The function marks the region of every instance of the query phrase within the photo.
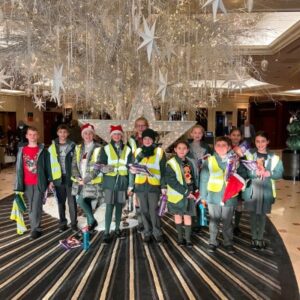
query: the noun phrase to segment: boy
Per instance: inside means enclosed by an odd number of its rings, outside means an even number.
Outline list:
[[[230,149],[230,140],[225,137],[217,137],[214,148],[215,154],[209,158],[204,162],[200,177],[200,186],[201,200],[208,202],[208,209],[210,218],[209,227],[210,238],[209,243],[209,252],[215,252],[218,245],[217,237],[218,233],[218,229],[221,219],[223,224],[222,232],[224,241],[223,244],[228,253],[232,254],[235,253],[232,243],[232,218],[234,210],[237,204],[237,200],[235,196],[224,203],[222,201],[226,185],[225,178],[225,172],[228,159],[227,153]]]
[[[62,232],[68,229],[66,215],[65,217],[66,204],[66,199],[68,199],[69,212],[71,221],[71,227],[73,231],[77,231],[77,206],[74,195],[72,197],[72,183],[71,178],[72,164],[73,154],[74,156],[75,143],[68,139],[69,134],[69,130],[67,126],[62,124],[58,126],[57,130],[57,134],[58,138],[52,141],[52,143],[48,150],[50,154],[50,160],[53,183],[50,186],[55,188],[58,202],[59,218],[59,232]]]
[[[24,192],[29,204],[29,217],[31,230],[30,239],[35,239],[41,236],[42,232],[41,226],[42,210],[42,200],[45,192],[51,179],[51,173],[49,155],[48,151],[45,149],[43,144],[38,144],[38,137],[39,139],[38,130],[34,127],[28,127],[26,134],[26,139],[28,140],[28,144],[22,147],[20,147],[17,155],[16,170],[16,175],[15,192]]]
[[[100,164],[102,164],[114,167],[114,170],[103,174],[103,186],[106,206],[105,217],[105,232],[103,242],[107,245],[110,241],[110,227],[112,219],[113,210],[115,207],[115,234],[117,238],[121,239],[125,238],[124,232],[120,231],[120,225],[123,205],[126,201],[126,193],[131,194],[128,188],[130,185],[132,191],[132,186],[133,176],[128,172],[127,165],[132,162],[132,153],[130,147],[124,144],[122,140],[124,134],[122,128],[119,124],[118,126],[111,126],[111,130],[110,134],[111,138],[111,142],[103,148],[101,149],[100,158]]]

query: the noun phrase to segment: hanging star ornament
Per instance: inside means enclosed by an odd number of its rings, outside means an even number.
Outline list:
[[[33,102],[35,106],[35,108],[39,109],[41,112],[41,110],[45,110],[46,108],[46,101],[44,101],[42,97],[38,97],[37,94],[37,90],[38,89],[34,88],[34,92],[33,97],[34,98]]]
[[[11,86],[6,82],[6,79],[10,78],[13,76],[5,75],[4,74],[5,68],[3,68],[0,73],[0,88],[3,83],[5,85],[9,87]]]
[[[51,96],[50,100],[57,103],[58,107],[62,105],[61,101],[61,97],[60,90],[65,91],[65,89],[63,83],[63,74],[62,76],[63,69],[63,65],[62,65],[58,68],[55,66],[54,66],[53,83],[51,91]]]
[[[143,116],[147,119],[152,129],[158,132],[169,132],[162,137],[161,136],[159,143],[161,143],[163,149],[166,149],[170,146],[197,123],[194,121],[157,121],[155,117],[153,106],[149,97],[144,97],[139,93],[137,97],[133,103],[129,116],[128,120],[108,120],[86,119],[81,119],[78,121],[82,124],[91,123],[95,128],[96,134],[107,142],[110,142],[110,125],[121,125],[124,131],[132,133],[134,129],[134,124],[136,119]]]
[[[158,80],[159,86],[156,92],[156,95],[161,94],[162,103],[163,102],[164,102],[167,90],[168,84],[168,77],[167,79],[168,74],[167,72],[164,76],[162,73],[160,69],[159,72],[159,82]]]
[[[217,12],[219,8],[224,14],[227,14],[227,11],[223,3],[223,0],[207,0],[205,4],[201,7],[204,8],[208,6],[208,5],[212,4],[213,19],[215,23],[217,20]]]
[[[147,52],[148,61],[150,64],[152,52],[154,47],[155,34],[155,30],[156,20],[150,29],[145,18],[143,16],[143,20],[144,32],[139,33],[139,34],[144,40],[140,46],[139,45],[138,50],[146,46]]]
[[[165,48],[163,52],[164,55],[167,59],[168,63],[170,63],[172,55],[173,56],[177,56],[177,55],[174,49],[175,47],[172,43],[167,41],[168,42],[165,42],[164,48]]]

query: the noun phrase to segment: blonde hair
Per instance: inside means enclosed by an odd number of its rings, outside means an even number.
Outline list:
[[[198,124],[196,125],[194,125],[190,131],[190,135],[193,131],[193,130],[198,128],[201,129],[201,130],[204,135],[205,131],[204,127]]]
[[[136,127],[138,122],[141,121],[143,121],[147,127],[148,128],[149,128],[149,124],[148,120],[144,117],[140,117],[136,119],[134,125]]]

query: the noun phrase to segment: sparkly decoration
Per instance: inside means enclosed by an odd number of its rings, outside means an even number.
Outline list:
[[[161,94],[162,103],[163,101],[164,103],[167,90],[168,83],[167,74],[168,76],[167,72],[164,76],[161,71],[160,69],[159,71],[159,87],[156,92],[156,95]]]
[[[42,97],[38,97],[37,93],[37,89],[36,87],[34,88],[33,99],[34,99],[33,102],[35,106],[35,108],[39,109],[41,111],[46,109],[46,102]]]
[[[162,144],[162,148],[166,149],[170,146],[197,123],[194,121],[156,121],[155,116],[154,110],[149,97],[142,97],[140,93],[137,98],[134,102],[132,106],[130,114],[128,120],[106,120],[84,119],[80,119],[79,122],[83,124],[88,123],[92,124],[95,128],[96,134],[107,142],[111,141],[110,140],[110,133],[109,135],[111,125],[121,125],[125,132],[132,132],[134,128],[134,123],[136,119],[142,116],[148,120],[150,127],[154,130],[158,132],[169,132],[162,137],[161,137],[159,142]]]
[[[6,82],[6,79],[10,78],[13,76],[5,75],[4,74],[5,69],[3,68],[0,73],[0,88],[3,83],[5,85],[9,87],[11,86]]]
[[[55,66],[54,65],[53,83],[51,91],[51,100],[57,103],[58,106],[61,106],[61,97],[60,92],[61,88],[64,92],[65,90],[63,83],[63,78],[62,74],[63,66],[62,64],[59,68],[59,69]]]
[[[168,63],[170,63],[172,55],[173,56],[177,56],[177,55],[174,49],[175,45],[170,42],[166,41],[164,47],[165,47],[164,52],[163,52],[165,56],[167,59]]]
[[[215,93],[213,92],[211,92],[209,96],[209,101],[212,107],[216,107],[217,102],[217,98]]]
[[[207,0],[207,2],[201,7],[204,8],[209,5],[212,4],[213,18],[214,22],[218,21],[217,20],[217,12],[219,8],[224,14],[227,14],[227,11],[223,3],[223,0]]]
[[[143,16],[143,20],[144,32],[143,32],[139,34],[144,40],[140,46],[139,45],[138,50],[146,46],[147,52],[147,57],[150,64],[152,52],[154,47],[155,31],[156,20],[154,23],[151,28],[150,30],[149,27],[145,18]]]

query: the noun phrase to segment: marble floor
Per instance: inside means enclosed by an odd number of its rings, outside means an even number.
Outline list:
[[[282,180],[277,183],[278,192],[277,190],[277,198],[276,202],[273,206],[272,212],[269,217],[279,232],[285,244],[293,265],[299,288],[300,286],[300,181],[294,183],[291,181]],[[1,169],[0,174],[0,200],[12,194],[15,177],[15,169],[12,167]]]

